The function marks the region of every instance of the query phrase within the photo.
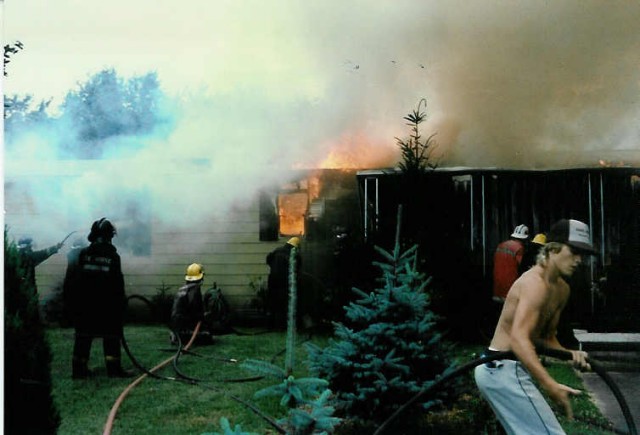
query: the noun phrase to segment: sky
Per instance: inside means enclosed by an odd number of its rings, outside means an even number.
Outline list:
[[[194,156],[211,162],[199,175],[198,185],[235,186],[219,193],[231,199],[248,195],[261,183],[277,180],[286,169],[331,166],[330,158],[342,165],[371,168],[396,166],[399,157],[396,139],[410,135],[404,117],[426,99],[427,120],[421,127],[424,136],[435,134],[434,156],[441,165],[510,168],[559,168],[598,165],[600,160],[616,165],[640,165],[640,31],[640,2],[633,1],[575,0],[552,1],[522,0],[352,0],[297,1],[209,0],[110,0],[4,0],[2,14],[4,44],[21,41],[25,48],[10,62],[4,94],[30,94],[58,105],[66,93],[103,68],[112,68],[125,77],[156,71],[164,91],[175,99],[181,120],[169,138],[148,141],[137,155],[116,162],[128,174],[117,181],[117,187],[149,185],[169,198],[183,197],[185,206],[195,201],[194,183],[161,183],[156,180],[175,169],[175,162]],[[47,135],[31,139],[20,156],[5,155],[5,174],[10,175],[48,165]],[[105,176],[94,172],[84,175],[106,198],[111,190]],[[67,194],[86,203],[87,192],[78,184],[63,187]]]
[[[21,40],[27,48],[11,63],[6,93],[28,93],[59,102],[65,93],[92,74],[108,66],[127,76],[156,70],[165,89],[171,93],[193,92],[212,96],[244,93],[260,105],[313,104],[315,127],[329,132],[326,141],[367,133],[373,141],[393,146],[395,135],[405,134],[402,117],[415,108],[422,97],[428,100],[429,130],[439,136],[444,157],[453,164],[476,164],[486,166],[542,166],[551,163],[529,151],[580,148],[621,151],[601,157],[612,160],[638,145],[640,62],[637,53],[640,48],[640,4],[631,1],[569,0],[558,2],[474,0],[468,1],[340,1],[304,2],[289,0],[256,1],[188,0],[178,3],[164,0],[108,1],[60,0],[53,9],[47,0],[4,0],[4,43]]]

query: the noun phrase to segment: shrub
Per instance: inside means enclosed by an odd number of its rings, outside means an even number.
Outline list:
[[[45,339],[44,327],[39,314],[37,289],[33,277],[34,271],[26,267],[14,243],[7,240],[7,229],[5,228],[4,237],[5,255],[4,274],[5,356],[5,432],[25,434],[55,434],[60,423],[60,416],[53,402],[50,367],[52,358],[49,346]]]
[[[438,318],[429,308],[429,296],[426,290],[429,280],[417,270],[417,245],[401,254],[398,236],[394,251],[390,253],[376,246],[386,262],[373,262],[381,270],[380,287],[368,294],[354,288],[360,299],[345,307],[347,322],[334,324],[336,339],[332,339],[328,347],[322,349],[309,344],[311,370],[316,376],[329,380],[330,388],[337,394],[338,410],[344,415],[365,422],[381,422],[423,388],[428,387],[438,376],[446,373],[453,368],[448,356],[450,346],[442,340],[442,335],[437,329]],[[423,408],[430,408],[448,395],[442,392],[434,399],[423,403]]]

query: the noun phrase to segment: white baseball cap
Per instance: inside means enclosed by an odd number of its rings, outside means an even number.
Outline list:
[[[561,219],[552,226],[550,231],[547,236],[547,243],[552,242],[558,242],[563,243],[578,250],[591,254],[595,254],[595,250],[591,241],[589,226],[586,224],[580,221],[572,219]]]

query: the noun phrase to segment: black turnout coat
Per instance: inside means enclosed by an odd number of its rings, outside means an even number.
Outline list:
[[[198,322],[204,319],[203,299],[201,289],[202,281],[187,283],[179,289],[174,298],[171,315],[170,325],[173,330],[178,332],[185,331],[193,331]]]
[[[126,302],[120,256],[114,246],[108,242],[97,241],[79,251],[77,258],[69,262],[63,287],[64,299],[67,312],[77,331],[97,335],[115,335],[121,333]]]

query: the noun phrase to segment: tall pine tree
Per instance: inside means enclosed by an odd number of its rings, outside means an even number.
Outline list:
[[[312,374],[327,380],[337,397],[338,404],[337,408],[341,416],[371,423],[379,423],[384,420],[419,391],[434,382],[439,377],[454,368],[448,357],[449,347],[438,330],[438,318],[429,308],[429,295],[427,289],[430,280],[417,270],[417,245],[403,252],[400,247],[398,226],[395,247],[392,252],[376,247],[383,260],[373,263],[381,270],[380,286],[369,294],[356,289],[359,298],[346,307],[346,322],[335,324],[335,337],[325,349],[308,344]],[[433,398],[422,405],[426,408],[439,402]],[[447,393],[440,393],[437,397],[442,398]]]
[[[241,364],[245,368],[276,379],[280,383],[262,389],[255,393],[254,397],[259,398],[271,396],[281,396],[280,404],[289,409],[288,416],[272,423],[278,430],[282,430],[291,435],[310,435],[314,434],[325,435],[333,432],[342,419],[333,416],[334,410],[332,403],[332,392],[326,388],[328,381],[317,378],[298,378],[294,377],[295,365],[296,326],[297,286],[297,248],[293,247],[290,251],[288,273],[288,312],[286,346],[285,365],[284,369],[272,363],[259,360],[250,359]],[[220,421],[225,433],[232,433],[227,419]],[[258,411],[267,421],[273,420]],[[241,431],[240,427],[236,426],[236,431]],[[256,413],[257,408],[251,407]]]

